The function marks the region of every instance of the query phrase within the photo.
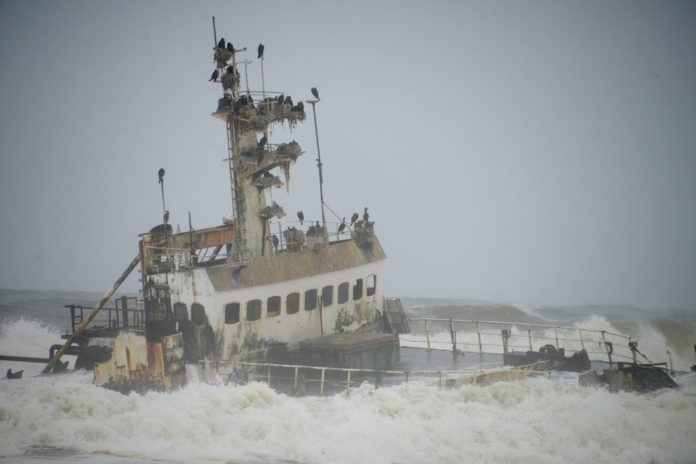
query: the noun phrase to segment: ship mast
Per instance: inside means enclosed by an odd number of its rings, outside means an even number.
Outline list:
[[[214,59],[220,82],[223,88],[223,96],[218,102],[218,107],[213,116],[226,122],[228,149],[227,163],[230,175],[232,204],[235,238],[233,249],[228,252],[228,259],[237,262],[243,262],[266,254],[268,249],[269,219],[285,217],[284,209],[274,202],[267,206],[265,191],[273,187],[279,187],[283,182],[270,171],[277,167],[283,170],[288,177],[290,165],[303,153],[296,142],[273,144],[268,141],[269,127],[277,123],[287,123],[291,128],[306,118],[302,102],[294,106],[290,98],[270,97],[273,93],[266,90],[264,81],[262,93],[249,90],[249,84],[247,79],[245,95],[240,93],[240,74],[236,67],[240,61],[245,67],[245,78],[248,60],[237,61],[237,54],[245,52],[247,48],[236,49],[221,38],[219,42],[215,33]],[[258,60],[263,60],[263,46],[260,44]]]

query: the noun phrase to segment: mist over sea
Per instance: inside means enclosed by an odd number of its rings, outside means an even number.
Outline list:
[[[43,365],[0,362],[0,372],[25,368],[25,379],[0,382],[0,462],[74,462],[97,463],[185,462],[412,463],[558,463],[696,463],[696,374],[676,375],[680,388],[643,395],[578,386],[574,375],[446,389],[419,382],[377,389],[367,384],[351,391],[351,395],[337,394],[321,397],[295,397],[276,392],[261,382],[238,385],[192,383],[174,392],[124,395],[93,386],[91,373],[82,371],[47,377],[37,376]],[[638,340],[641,351],[656,362],[666,361],[666,350],[672,352],[675,369],[686,371],[695,362],[696,312],[691,310],[637,308],[629,306],[527,307],[470,300],[422,298],[401,298],[409,316],[481,320],[583,327],[623,334]],[[93,305],[101,296],[93,293],[0,290],[0,353],[44,357],[70,325],[66,303]],[[416,345],[424,333],[413,323],[413,332],[401,345]],[[432,333],[433,342],[440,334]]]

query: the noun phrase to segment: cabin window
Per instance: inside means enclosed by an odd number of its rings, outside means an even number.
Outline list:
[[[295,292],[287,295],[286,302],[286,314],[296,314],[299,310],[300,298],[300,294]]]
[[[267,299],[267,317],[275,317],[280,315],[281,307],[281,296],[274,296]]]
[[[322,290],[322,305],[326,307],[327,306],[331,305],[333,302],[333,286],[329,285],[330,286],[325,286]]]
[[[363,294],[363,279],[357,279],[355,284],[353,287],[353,300],[359,300],[362,298]]]
[[[236,302],[234,303],[230,303],[225,306],[225,324],[234,324],[239,322],[240,318],[240,304]]]
[[[196,325],[208,325],[208,320],[206,315],[205,310],[203,305],[194,302],[191,306],[191,322]]]
[[[304,307],[306,311],[310,311],[315,309],[317,304],[317,290],[315,289],[310,289],[312,290],[307,290],[305,293],[305,302]]]
[[[247,310],[246,317],[247,321],[255,321],[261,319],[261,300],[255,299],[256,300],[251,300],[247,302]]]
[[[349,283],[347,282],[343,282],[345,283],[341,283],[338,287],[338,291],[337,302],[338,304],[342,304],[347,302],[349,298]]]
[[[188,320],[188,316],[187,305],[183,303],[177,302],[179,303],[175,303],[173,307],[175,320],[179,321],[184,320]]]
[[[376,275],[372,274],[368,276],[367,281],[367,291],[366,289],[367,296],[371,296],[375,294],[376,290]]]

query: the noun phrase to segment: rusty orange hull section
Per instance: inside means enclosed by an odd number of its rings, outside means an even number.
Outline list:
[[[144,335],[132,332],[123,332],[114,339],[112,359],[96,365],[94,371],[94,380],[96,385],[127,391],[133,390],[158,389],[168,390],[183,385],[185,381],[185,374],[183,362],[183,341],[180,333],[162,338],[162,342],[148,342]]]

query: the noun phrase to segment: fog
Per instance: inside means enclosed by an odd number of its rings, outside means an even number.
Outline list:
[[[696,2],[613,1],[327,2],[1,1],[0,10],[0,287],[105,291],[137,252],[138,235],[162,220],[157,169],[166,168],[165,190],[172,224],[187,230],[190,210],[194,227],[216,226],[231,209],[224,124],[210,117],[223,90],[208,80],[213,69],[211,16],[217,17],[217,35],[248,49],[250,87],[260,91],[260,67],[254,50],[261,41],[265,46],[265,87],[306,100],[313,85],[322,94],[317,109],[327,203],[341,218],[368,207],[388,259],[385,289],[389,296],[463,297],[534,305],[599,303],[696,307]],[[289,198],[281,188],[272,194],[292,219],[300,208],[310,220],[320,218],[313,121],[309,111],[307,121],[294,131],[274,130],[270,142],[297,140],[306,152],[293,167]],[[136,275],[127,282],[126,290],[138,290]]]

